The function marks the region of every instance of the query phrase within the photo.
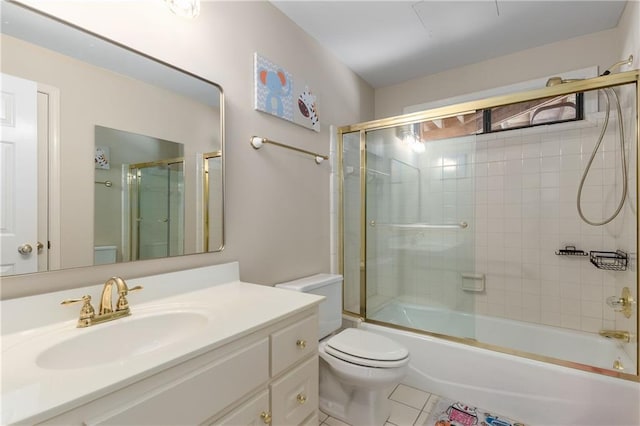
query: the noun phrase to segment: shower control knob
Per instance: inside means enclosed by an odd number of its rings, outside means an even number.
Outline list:
[[[613,296],[607,298],[606,301],[607,305],[614,309],[614,311],[623,313],[626,318],[630,318],[632,314],[633,307],[636,303],[635,299],[632,296],[629,288],[624,286],[621,297]]]

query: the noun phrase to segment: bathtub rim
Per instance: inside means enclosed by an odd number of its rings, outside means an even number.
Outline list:
[[[547,328],[553,331],[589,339],[596,337],[595,333],[586,331],[534,323],[522,320],[506,318],[474,313],[451,310],[445,306],[429,305],[423,305],[416,303],[395,299],[391,299],[377,307],[371,316],[370,320],[388,324],[385,320],[377,319],[376,315],[388,308],[394,308],[399,307],[403,309],[434,311],[438,313],[443,313],[459,315],[473,319],[473,321],[491,321],[512,323],[514,322],[525,327],[540,328],[538,327]],[[518,352],[528,354],[560,360],[564,360],[589,367],[614,371],[602,364],[598,365],[583,361],[571,361],[561,357],[557,357],[552,354],[544,355],[538,352],[530,352],[525,349],[515,349],[508,345],[503,346],[498,342],[484,341],[475,337],[466,337],[472,341],[480,342],[491,347],[497,347],[504,348]],[[636,372],[638,372],[638,368],[633,364],[635,362],[629,354],[623,351],[621,355],[624,365],[634,365]],[[453,334],[446,334],[446,330],[436,331],[430,331],[426,331],[435,335],[450,336],[465,339],[465,337],[460,337]],[[607,343],[603,337],[601,343],[608,345],[615,344],[610,339]],[[415,329],[407,325],[411,330],[423,331],[420,328]],[[637,374],[626,372],[632,376]]]
[[[343,311],[343,314],[362,323],[366,323],[431,337],[490,351],[504,354],[526,359],[555,365],[595,374],[621,379],[637,383],[640,383],[640,374],[635,374],[620,372],[575,362],[513,349],[481,342],[468,338],[463,338],[441,334],[376,320],[364,318],[349,311]],[[640,371],[637,365],[636,370]]]

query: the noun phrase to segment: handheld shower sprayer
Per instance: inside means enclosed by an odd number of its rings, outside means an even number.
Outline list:
[[[606,106],[604,120],[601,131],[591,155],[583,173],[578,189],[576,203],[579,216],[584,222],[593,226],[599,226],[607,224],[617,217],[623,207],[627,194],[627,162],[624,142],[625,138],[622,114],[619,100],[616,91],[611,87],[600,89],[604,95]],[[611,99],[612,97],[617,111],[618,135],[620,147],[620,156],[622,180],[622,193],[617,207],[611,216],[601,221],[593,221],[586,218],[582,210],[582,191],[588,174],[602,142],[608,127],[611,108]],[[617,62],[604,71],[600,76],[606,76],[622,66],[633,64],[633,55],[629,55],[628,59]],[[582,80],[583,79],[565,79],[557,76],[548,79],[546,84],[547,88],[561,84]]]
[[[606,88],[601,89],[606,103],[605,116],[601,131],[588,162],[583,173],[578,189],[576,203],[579,216],[584,222],[593,226],[599,226],[607,224],[617,217],[624,205],[628,190],[627,175],[627,163],[625,147],[625,139],[622,113],[617,93],[611,86]],[[616,109],[618,128],[618,136],[620,148],[620,157],[622,185],[622,191],[618,205],[613,214],[609,217],[600,221],[594,221],[586,218],[582,210],[582,192],[586,179],[606,132],[608,126],[611,107],[611,98],[613,98]],[[629,55],[627,59],[616,63],[611,66],[600,75],[603,76],[609,75],[613,71],[624,65],[631,65],[633,62],[633,55]]]

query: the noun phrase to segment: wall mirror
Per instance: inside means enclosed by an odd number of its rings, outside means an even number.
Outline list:
[[[2,78],[0,166],[3,171],[0,183],[1,211],[0,237],[2,242],[0,274],[4,276],[223,250],[223,210],[223,122],[224,97],[219,85],[14,3],[2,0],[1,53],[0,73]]]

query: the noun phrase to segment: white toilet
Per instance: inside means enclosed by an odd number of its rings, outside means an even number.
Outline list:
[[[342,326],[342,275],[320,274],[297,280],[276,285],[279,288],[321,295],[327,297],[319,306],[320,338],[319,352],[320,360],[320,409],[331,416],[355,426],[366,426],[383,425],[389,417],[391,407],[388,398],[389,393],[405,376],[409,360],[408,350],[392,340],[374,333],[354,328],[346,329],[325,339]]]

